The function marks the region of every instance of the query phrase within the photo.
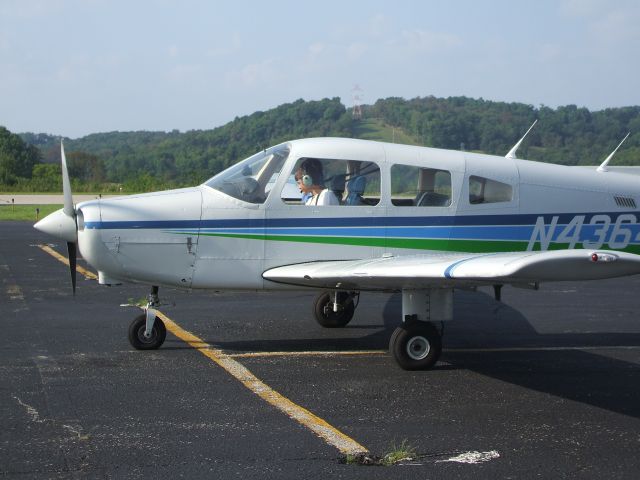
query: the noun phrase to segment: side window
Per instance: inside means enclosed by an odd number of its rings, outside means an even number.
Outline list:
[[[445,207],[451,205],[452,192],[451,183],[451,175],[449,171],[424,167],[396,164],[391,167],[391,196],[392,204],[398,206],[416,206]]]
[[[486,178],[478,176],[469,176],[469,204],[480,204],[506,202],[510,202],[513,197],[513,189],[511,185]]]
[[[281,198],[286,204],[321,206],[370,206],[377,205],[380,200],[380,170],[377,164],[370,162],[351,160],[320,159],[303,157],[296,162],[281,193]]]

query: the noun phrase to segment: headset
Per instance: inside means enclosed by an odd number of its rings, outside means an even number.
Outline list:
[[[311,176],[307,174],[304,174],[302,177],[302,182],[304,186],[309,187],[313,185],[313,180]]]

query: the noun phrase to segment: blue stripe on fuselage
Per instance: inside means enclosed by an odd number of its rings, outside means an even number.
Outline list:
[[[350,217],[332,218],[324,217],[248,219],[183,220],[157,220],[109,221],[85,222],[85,228],[92,229],[173,229],[240,228],[244,229],[287,228],[296,227],[300,228],[317,227],[321,228],[332,227],[340,228],[349,227],[380,227],[385,228],[392,227],[430,227],[435,226],[448,227],[471,226],[485,227],[500,226],[528,226],[535,225],[538,218],[543,217],[546,225],[552,222],[553,217],[558,217],[557,225],[567,225],[575,216],[584,216],[584,228],[594,215],[608,215],[613,222],[619,215],[626,214],[640,215],[640,212],[600,212],[594,213],[547,214],[478,215],[442,216],[400,217]]]

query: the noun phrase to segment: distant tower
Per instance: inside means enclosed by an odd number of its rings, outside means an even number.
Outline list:
[[[362,97],[362,90],[358,84],[353,87],[352,92],[353,107],[352,110],[352,116],[354,120],[362,120],[362,109],[361,105]]]

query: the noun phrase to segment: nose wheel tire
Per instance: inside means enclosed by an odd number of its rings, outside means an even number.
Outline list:
[[[146,322],[146,314],[141,314],[135,318],[130,325],[128,335],[130,343],[135,349],[142,350],[148,350],[157,349],[164,343],[166,336],[166,327],[160,318],[156,317],[152,328],[149,337],[145,336]]]
[[[326,292],[319,295],[314,302],[313,311],[316,321],[322,326],[326,328],[338,328],[346,326],[350,322],[354,315],[355,309],[353,298],[348,292],[338,292],[338,312],[334,312],[333,294]]]
[[[440,356],[442,349],[442,344],[441,335],[433,324],[421,322],[411,324],[403,325],[395,329],[390,341],[389,349],[399,366],[406,370],[425,370],[431,368],[437,361]]]

